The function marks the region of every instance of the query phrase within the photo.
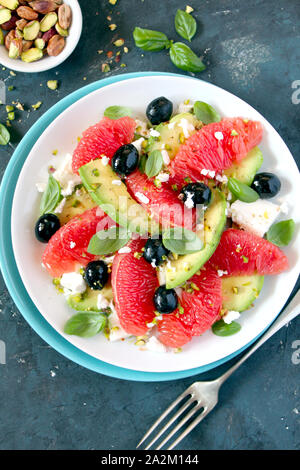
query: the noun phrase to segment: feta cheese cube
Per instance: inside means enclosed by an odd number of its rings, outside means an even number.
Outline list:
[[[228,311],[222,318],[225,323],[228,324],[232,323],[232,322],[240,317],[240,313],[232,310],[233,311]]]
[[[257,201],[250,203],[246,203],[239,200],[235,201],[230,207],[230,214],[233,221],[242,228],[261,237],[263,237],[280,213],[280,206],[265,200],[259,199]]]
[[[133,144],[139,153],[139,155],[142,151],[142,143],[143,143],[145,139],[142,136],[141,138],[131,143]]]
[[[146,344],[146,348],[148,351],[161,353],[165,353],[167,352],[167,348],[154,336],[151,336],[147,342]]]
[[[67,153],[59,166],[59,168],[53,173],[53,177],[60,183],[61,189],[61,194],[64,196],[68,196],[72,194],[76,186],[81,183],[81,177],[73,173],[72,168],[72,155]]]
[[[81,294],[81,293],[85,292],[86,288],[86,284],[81,274],[76,272],[72,272],[70,273],[65,273],[62,275],[60,283],[64,290],[65,295]]]

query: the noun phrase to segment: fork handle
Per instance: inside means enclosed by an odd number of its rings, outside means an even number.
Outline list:
[[[247,359],[263,344],[273,335],[280,329],[300,313],[300,291],[299,289],[287,306],[285,307],[277,318],[268,329],[252,347],[248,350],[244,356],[221,376],[217,380],[221,386],[226,379]]]

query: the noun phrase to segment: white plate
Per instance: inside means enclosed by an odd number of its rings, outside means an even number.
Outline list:
[[[128,342],[109,343],[102,334],[90,339],[64,335],[62,331],[65,322],[74,312],[67,306],[64,298],[56,293],[49,276],[41,266],[41,255],[45,247],[34,238],[34,227],[37,216],[40,196],[37,192],[35,183],[46,179],[48,164],[55,163],[57,157],[52,156],[52,150],[58,149],[60,155],[73,151],[83,130],[100,120],[106,107],[113,105],[130,106],[138,117],[143,117],[147,105],[152,99],[164,95],[176,105],[187,99],[205,101],[212,105],[225,117],[241,116],[260,121],[264,129],[263,141],[260,146],[264,156],[263,170],[268,170],[277,174],[281,179],[282,187],[279,197],[288,198],[290,211],[287,217],[295,220],[298,229],[299,215],[296,210],[300,197],[300,179],[297,167],[286,145],[274,129],[261,115],[245,102],[218,87],[196,79],[172,76],[148,76],[122,81],[102,88],[84,97],[72,105],[56,118],[40,137],[32,149],[21,171],[15,192],[12,211],[12,238],[15,257],[22,280],[31,298],[43,316],[61,335],[78,348],[94,357],[116,366],[147,372],[167,372],[184,370],[199,367],[221,359],[237,351],[258,336],[275,318],[285,303],[297,279],[299,268],[299,248],[300,242],[298,230],[291,244],[284,250],[290,261],[290,270],[279,275],[266,278],[262,292],[252,309],[242,314],[240,321],[242,328],[236,335],[228,337],[218,337],[208,331],[199,338],[195,338],[186,346],[180,354],[162,354],[142,351]]]

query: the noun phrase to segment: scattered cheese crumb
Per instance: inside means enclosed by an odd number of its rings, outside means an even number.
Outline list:
[[[136,192],[135,195],[136,198],[141,202],[145,204],[148,204],[149,202],[149,198],[142,193],[140,192]]]
[[[225,271],[221,270],[218,270],[217,272],[219,277],[221,277],[226,274],[228,274],[228,271],[224,270]]]
[[[161,150],[161,154],[163,158],[164,164],[167,165],[170,163],[170,160],[168,152],[165,150]]]
[[[101,159],[101,162],[103,166],[107,166],[107,165],[109,162],[109,158],[107,156],[103,155]]]
[[[219,131],[218,131],[214,133],[215,138],[220,141],[221,140],[225,139],[224,138],[223,133]]]
[[[80,294],[86,291],[86,284],[81,274],[76,272],[72,272],[70,273],[64,273],[61,278],[60,283],[61,285],[64,289],[64,293],[67,295]]]
[[[122,254],[129,253],[131,252],[131,248],[127,246],[123,247],[118,250],[118,253]]]
[[[225,323],[228,324],[232,323],[232,322],[240,317],[240,313],[232,310],[233,311],[228,311],[222,318]]]
[[[123,182],[119,179],[120,180],[112,180],[112,184],[115,185],[116,185],[120,186],[122,183]]]

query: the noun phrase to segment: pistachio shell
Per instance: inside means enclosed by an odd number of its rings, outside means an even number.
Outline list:
[[[43,51],[37,48],[31,48],[21,54],[21,58],[23,61],[28,63],[39,60],[40,59],[43,57]]]
[[[30,22],[23,28],[24,38],[26,40],[33,40],[37,37],[40,30],[40,23],[36,20]]]
[[[45,32],[52,28],[56,23],[57,21],[57,15],[55,12],[51,12],[47,14],[46,14],[40,23],[40,30],[43,32]]]

